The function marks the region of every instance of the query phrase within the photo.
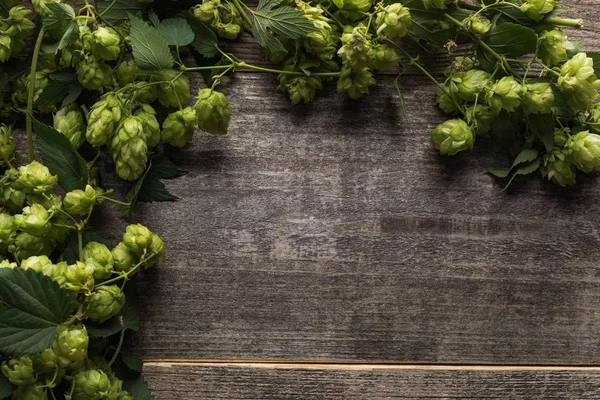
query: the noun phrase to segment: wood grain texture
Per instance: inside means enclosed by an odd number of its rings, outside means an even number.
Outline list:
[[[279,399],[283,400],[350,399],[354,400],[405,399],[468,399],[507,400],[511,399],[534,400],[563,400],[568,399],[595,400],[600,397],[600,371],[538,370],[514,370],[510,369],[488,370],[467,369],[385,368],[365,367],[349,368],[293,367],[288,366],[232,365],[217,366],[211,365],[186,366],[178,365],[151,365],[144,368],[146,378],[159,399],[163,400],[176,399]]]

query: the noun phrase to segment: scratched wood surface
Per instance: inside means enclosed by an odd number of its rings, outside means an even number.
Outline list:
[[[383,398],[600,399],[598,370],[568,369],[567,365],[599,365],[600,357],[600,179],[581,175],[576,189],[561,189],[537,179],[526,179],[504,194],[485,170],[508,165],[509,159],[483,138],[473,152],[452,158],[440,157],[431,147],[427,132],[445,118],[434,107],[432,83],[414,71],[400,80],[409,118],[404,121],[391,76],[381,76],[371,95],[356,102],[334,93],[334,83],[309,106],[292,106],[276,89],[274,76],[243,71],[222,86],[234,108],[229,137],[198,135],[190,147],[168,153],[189,175],[167,184],[182,200],[176,203],[143,205],[136,218],[164,237],[169,254],[163,263],[141,277],[142,328],[132,344],[146,362],[147,378],[160,399],[264,399]],[[585,49],[600,50],[600,0],[563,0],[563,6],[572,10],[569,16],[586,18],[586,29],[569,34],[574,38],[583,38]],[[391,369],[363,366],[343,368],[340,363],[437,364],[440,369]],[[253,42],[244,38],[232,48],[246,60],[260,62]],[[477,366],[484,365],[556,365],[556,369],[501,370]],[[115,241],[127,222],[122,218],[106,229],[106,236]],[[290,361],[339,365],[281,368],[277,363]],[[445,62],[442,56],[425,60],[431,65]],[[447,365],[474,365],[465,371]],[[116,208],[98,219],[117,216]],[[204,86],[199,79],[191,79],[196,87]],[[261,362],[236,365],[248,359]]]

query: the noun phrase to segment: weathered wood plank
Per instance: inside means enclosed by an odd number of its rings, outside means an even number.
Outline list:
[[[144,371],[150,386],[160,399],[249,399],[296,399],[300,400],[323,399],[460,399],[533,400],[598,399],[600,395],[600,370],[482,369],[478,368],[456,369],[458,368],[434,369],[423,367],[384,367],[356,366],[352,367],[265,365],[250,364],[246,365],[146,365]]]
[[[166,238],[169,255],[160,266],[143,276],[142,329],[135,344],[145,359],[167,358],[371,360],[455,363],[591,364],[600,362],[600,320],[599,315],[600,269],[598,181],[582,175],[577,188],[564,190],[534,178],[504,194],[484,170],[508,164],[508,160],[483,138],[472,153],[453,158],[441,158],[432,148],[426,131],[442,120],[433,103],[432,88],[423,77],[402,80],[408,106],[409,121],[404,123],[389,76],[367,98],[354,102],[337,95],[321,97],[310,107],[292,107],[284,97],[275,93],[271,77],[260,74],[239,74],[234,84],[224,88],[235,108],[229,137],[198,136],[190,147],[170,153],[180,166],[191,174],[169,183],[169,188],[183,199],[177,203],[144,205],[137,217]]]

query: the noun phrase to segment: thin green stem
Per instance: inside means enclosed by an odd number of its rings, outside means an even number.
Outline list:
[[[252,20],[250,18],[246,12],[245,12],[243,7],[239,0],[233,0],[233,3],[241,17],[250,27],[251,28],[253,24]]]
[[[27,109],[26,126],[28,145],[28,153],[30,162],[34,160],[35,152],[33,138],[33,107],[35,90],[37,67],[38,60],[44,36],[44,28],[41,26],[35,45],[32,58],[29,88]]]
[[[231,66],[229,65],[214,65],[216,66],[211,66],[191,67],[187,67],[183,66],[181,70],[185,72],[202,71],[210,70],[215,69],[227,69]]]
[[[78,248],[79,260],[83,262],[83,228],[81,225],[78,229]]]
[[[109,368],[113,365],[121,351],[122,346],[124,341],[124,338],[126,330],[122,329],[120,336],[118,345],[113,356],[109,362],[108,365]]]
[[[582,19],[569,19],[554,17],[547,17],[542,20],[541,23],[546,23],[551,24],[556,26],[560,26],[572,28],[577,29],[582,29],[584,25]]]
[[[98,196],[99,199],[101,199],[113,202],[114,203],[127,207],[131,206],[131,203],[126,203],[109,197],[103,196]]]
[[[99,16],[103,16],[104,15],[115,5],[117,0],[113,0],[106,9],[104,9],[100,14],[99,12]]]

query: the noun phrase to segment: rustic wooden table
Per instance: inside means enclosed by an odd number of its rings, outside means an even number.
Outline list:
[[[443,159],[432,148],[427,131],[443,120],[433,101],[433,85],[414,70],[400,81],[408,106],[408,121],[403,120],[391,76],[381,76],[371,95],[356,102],[329,91],[309,106],[291,106],[285,97],[275,91],[277,84],[272,75],[242,71],[224,87],[234,110],[229,137],[197,136],[190,147],[171,152],[177,164],[190,174],[169,184],[169,189],[183,199],[177,203],[144,205],[136,217],[165,238],[169,254],[164,262],[141,278],[142,327],[133,347],[144,358],[146,378],[159,399],[382,399],[386,398],[553,399],[600,399],[600,179],[582,176],[576,189],[562,189],[538,179],[527,179],[505,194],[484,170],[507,165],[508,159],[483,139],[472,153]],[[587,28],[569,35],[584,39],[585,49],[600,51],[600,0],[563,0],[571,15],[586,18]],[[256,60],[256,48],[247,39],[236,50]],[[115,239],[127,221],[121,219],[119,229],[106,233]]]

